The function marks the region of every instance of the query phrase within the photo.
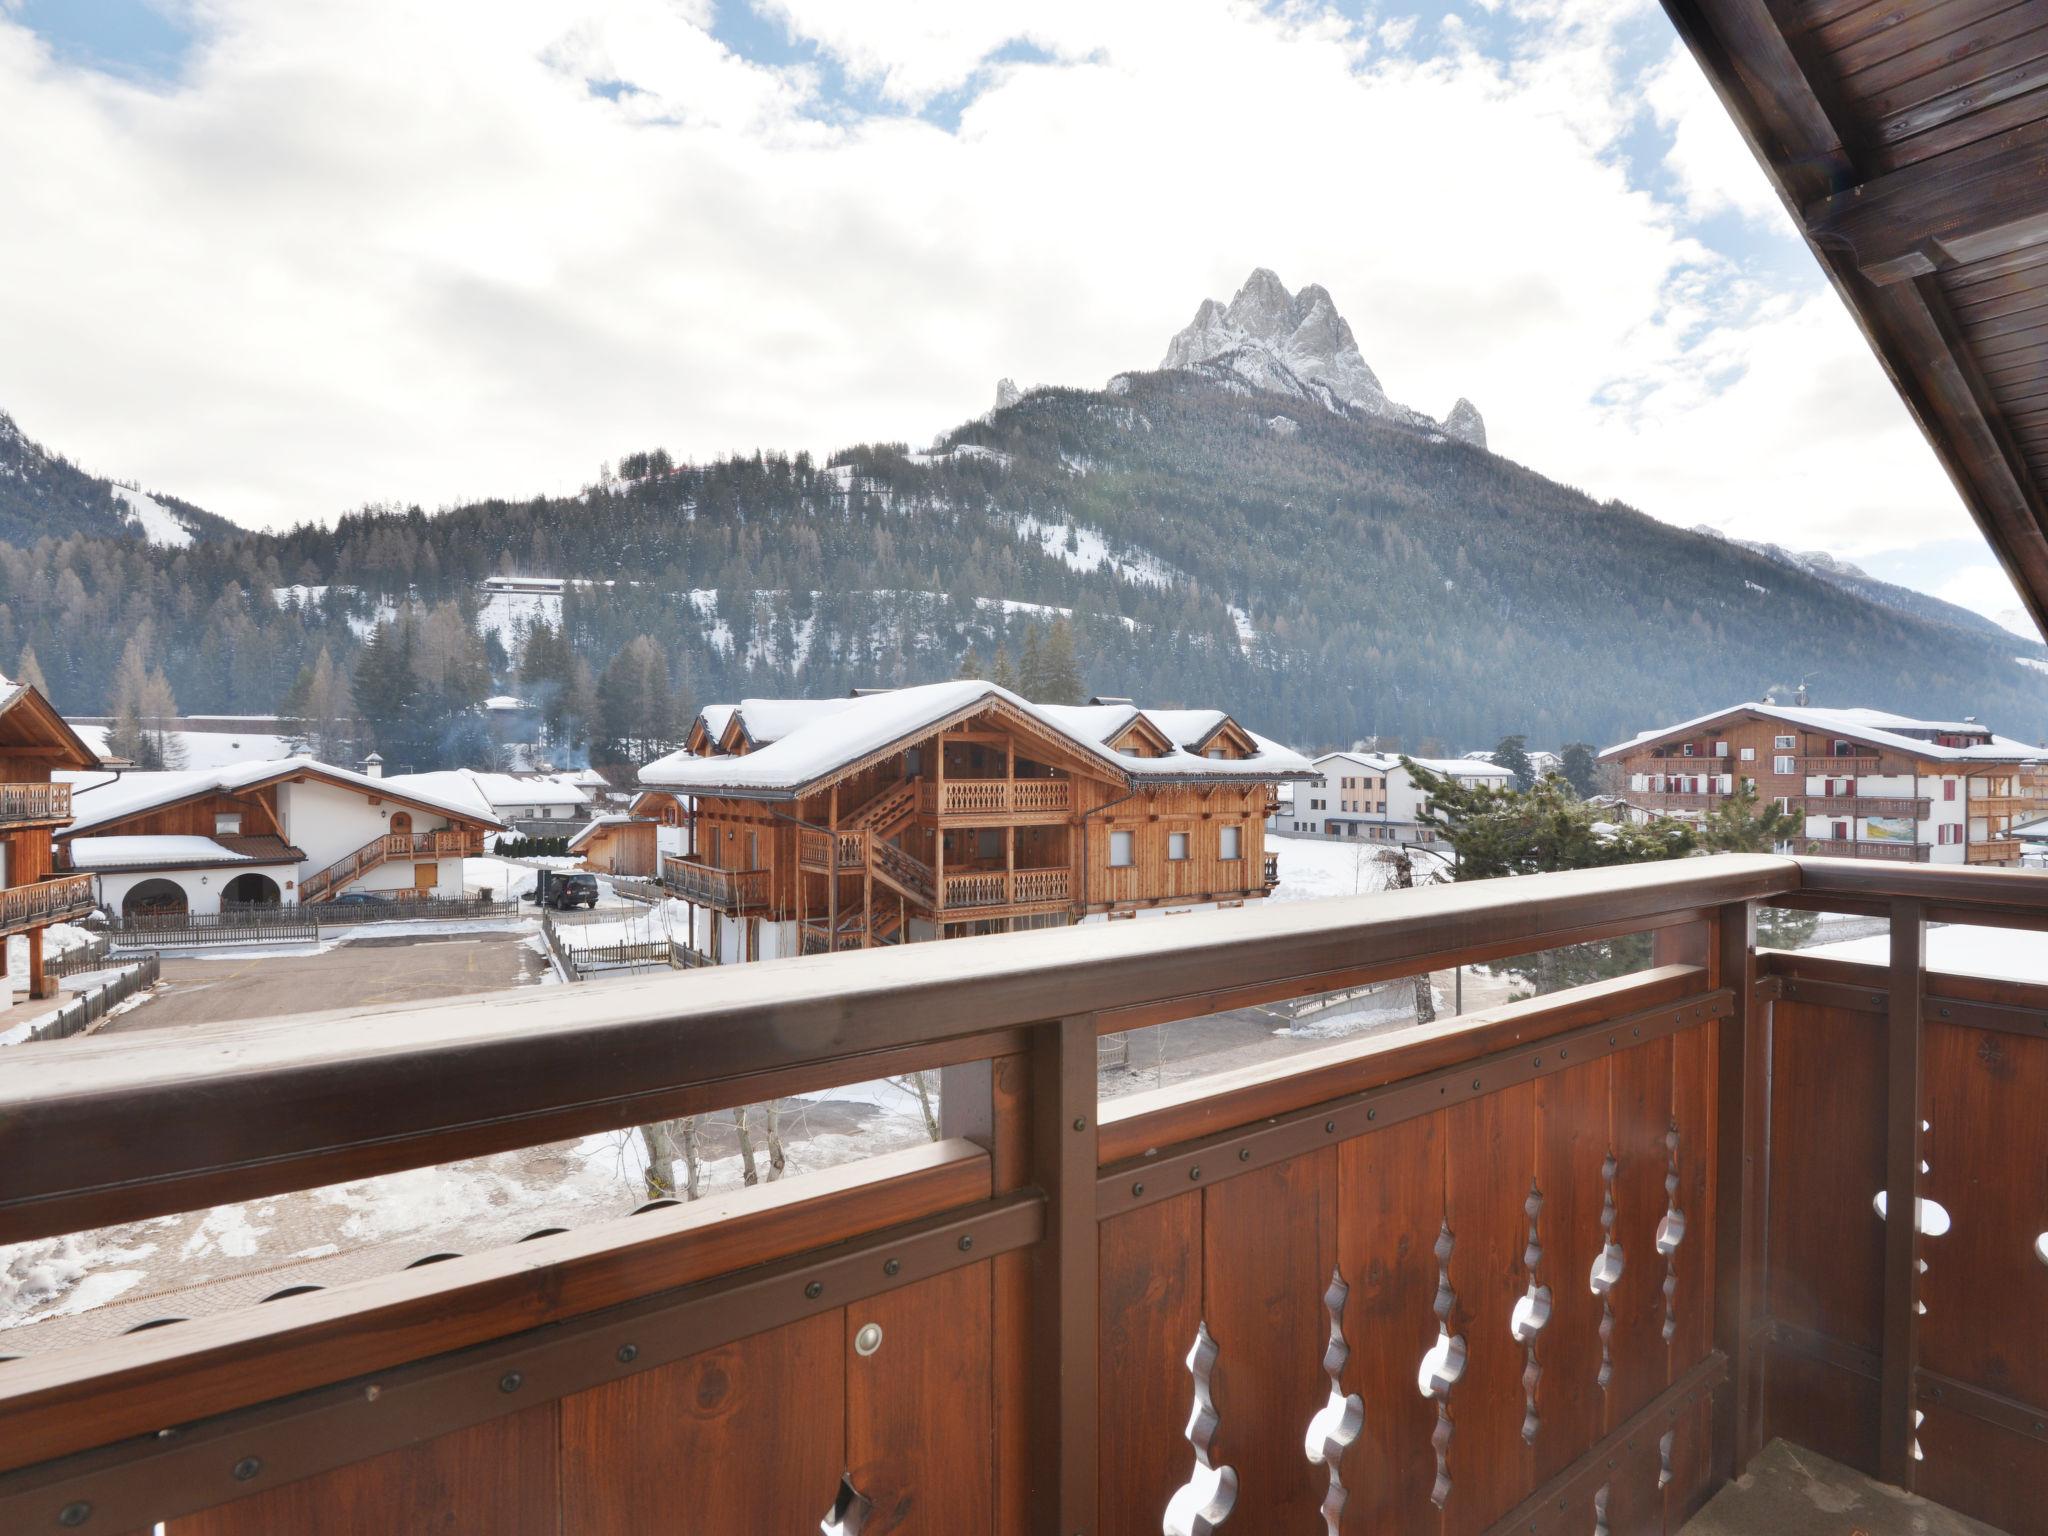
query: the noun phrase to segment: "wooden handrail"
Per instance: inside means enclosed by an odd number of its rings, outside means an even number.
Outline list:
[[[1185,1018],[1227,1005],[1215,999],[1298,996],[1369,977],[1396,976],[1655,926],[1715,907],[1797,891],[1800,867],[1787,857],[1724,856],[1189,915],[1172,923],[1041,930],[994,943],[910,944],[802,966],[777,962],[703,970],[683,992],[662,978],[611,983],[594,996],[540,989],[385,1013],[326,1015],[320,1028],[276,1020],[221,1024],[199,1038],[154,1031],[40,1047],[0,1076],[0,1243],[71,1231],[519,1147],[660,1116],[680,1102],[704,1108],[758,1101],[773,1074],[815,1069],[855,1081],[869,1053],[946,1043],[1079,1012]],[[137,1137],[158,1150],[144,1165],[121,1150]],[[120,1146],[99,1133],[110,1122],[126,1127]]]
[[[10,932],[84,914],[94,907],[92,876],[87,873],[74,873],[0,890],[0,929]]]

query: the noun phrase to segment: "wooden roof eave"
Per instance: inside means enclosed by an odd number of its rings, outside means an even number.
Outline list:
[[[1945,267],[2048,243],[2048,190],[2039,168],[2048,161],[2048,123],[2042,116],[1895,170],[1876,172],[1863,129],[1821,52],[1774,0],[1664,0],[1665,9],[1747,142],[1984,534],[2036,623],[2048,629],[2048,478],[2031,467],[1933,275]],[[1906,0],[1902,14],[1930,8],[1931,0]]]
[[[39,690],[30,685],[20,685],[0,709],[0,715],[11,717],[20,712],[34,719],[45,739],[40,745],[53,746],[69,753],[69,757],[52,761],[54,768],[88,771],[103,767],[102,760]]]
[[[60,841],[77,835],[94,836],[116,835],[111,829],[175,808],[215,797],[240,798],[295,779],[310,778],[335,787],[360,792],[370,799],[387,800],[399,806],[447,819],[450,823],[470,826],[480,830],[503,830],[505,824],[493,817],[484,817],[384,790],[370,791],[360,784],[299,765],[251,783],[230,788],[211,786],[145,807],[114,820],[64,828],[52,833]],[[118,778],[90,788],[106,787],[119,782]]]

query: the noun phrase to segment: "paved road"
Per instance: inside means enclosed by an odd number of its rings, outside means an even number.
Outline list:
[[[237,957],[231,950],[201,958],[166,958],[162,963],[163,984],[149,1002],[108,1022],[103,1034],[221,1020],[274,1016],[358,1006],[425,1000],[499,990],[536,981],[546,963],[524,944],[529,932],[519,931],[356,939],[318,954]]]

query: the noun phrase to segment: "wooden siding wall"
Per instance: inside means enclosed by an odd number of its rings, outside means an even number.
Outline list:
[[[1791,775],[1778,775],[1772,772],[1772,758],[1789,750],[1795,757],[1830,756],[1835,736],[1769,720],[1743,719],[1697,731],[1689,738],[1700,744],[1700,752],[1690,759],[1679,756],[1656,758],[1647,747],[1622,759],[1627,773],[1706,775],[1724,773],[1755,778],[1760,797],[1804,796],[1808,772],[1803,768]],[[1858,746],[1857,755],[1880,758],[1879,776],[1943,773],[1952,769],[1878,748]],[[1727,741],[1730,755],[1725,759],[1710,756],[1713,741]],[[1793,749],[1778,749],[1773,744],[1778,735],[1792,735],[1798,743]],[[1739,753],[1746,747],[1756,750],[1756,759],[1744,764]]]
[[[215,794],[92,827],[85,835],[96,836],[129,835],[179,835],[214,836],[217,814],[240,814],[243,818],[243,835],[283,834],[277,818],[275,786],[267,786],[237,795]],[[89,797],[79,804],[79,809],[90,809]]]
[[[1114,904],[1159,905],[1217,899],[1232,900],[1263,889],[1265,785],[1220,789],[1207,793],[1190,787],[1143,791],[1114,805],[1123,792],[1108,785],[1088,785],[1095,798],[1083,809],[1111,808],[1085,821],[1086,903],[1091,910]],[[1134,865],[1124,868],[1110,867],[1110,833],[1118,831],[1134,832]],[[1240,827],[1240,860],[1224,861],[1218,857],[1221,827]],[[1189,833],[1189,858],[1181,862],[1168,859],[1170,833]]]
[[[1922,1026],[1923,1198],[1939,1203],[1953,1225],[1944,1235],[1923,1237],[1917,1332],[1921,1459],[1914,1466],[1915,1491],[2019,1536],[2048,1536],[2048,1434],[2048,1266],[2036,1248],[2048,1226],[2037,1192],[2048,1158],[2048,1037],[1942,1019],[1937,1006]],[[1765,1364],[1765,1429],[1877,1475],[1886,1224],[1872,1204],[1886,1181],[1886,1017],[1861,987],[1886,985],[1882,968],[1801,961],[1797,971],[1836,983],[1813,1001],[1780,998],[1771,1005],[1772,1066],[1768,1192],[1768,1339]],[[1928,993],[2029,1010],[2028,1027],[2048,1014],[2048,987],[1944,976],[1928,978]],[[1954,1384],[2005,1404],[2005,1423],[1965,1411]]]
[[[5,744],[0,744],[0,782],[15,783],[47,783],[53,781],[52,760],[46,756],[12,755]]]
[[[50,831],[46,826],[16,830],[2,834],[8,849],[7,878],[2,884],[16,886],[49,878],[53,871],[53,855]]]
[[[585,867],[595,871],[635,875],[652,875],[658,873],[657,824],[652,821],[601,828],[594,833],[582,853]]]

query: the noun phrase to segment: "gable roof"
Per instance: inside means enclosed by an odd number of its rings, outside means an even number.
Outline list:
[[[0,676],[0,720],[5,720],[10,728],[20,724],[28,725],[32,733],[45,738],[43,743],[68,751],[69,757],[53,762],[53,769],[96,770],[101,764],[101,757],[60,714],[36,687]]]
[[[1153,758],[1127,758],[1105,745],[1140,712],[1125,706],[1038,706],[987,680],[956,680],[829,702],[840,707],[817,713],[771,743],[743,756],[698,757],[678,752],[644,766],[639,776],[643,786],[761,799],[789,799],[823,786],[956,721],[991,709],[1047,737],[1117,782],[1263,782],[1314,775],[1306,759],[1282,745],[1251,735],[1257,751],[1243,759],[1210,760],[1181,748]]]
[[[567,847],[572,851],[578,850],[593,840],[596,834],[623,825],[639,825],[658,827],[659,823],[648,817],[624,814],[609,814],[594,818],[583,826],[568,840]]]
[[[391,786],[404,786],[397,793],[413,792],[472,804],[477,814],[494,815],[498,807],[522,805],[560,805],[580,808],[589,804],[588,792],[568,775],[543,775],[521,776],[465,768],[386,776],[379,782]]]
[[[1988,729],[1980,724],[1921,720],[1885,711],[1859,708],[1816,708],[1751,702],[1725,708],[1676,724],[1644,731],[1630,740],[1604,749],[1599,756],[1604,760],[1653,745],[1747,713],[1767,719],[1933,761],[1987,762],[1991,763],[2048,760],[2048,750],[1994,734],[1987,745],[1954,748],[1901,731],[1903,727],[1916,731],[1980,732]]]
[[[215,769],[125,773],[115,779],[73,786],[73,822],[54,833],[61,841],[94,827],[109,825],[171,806],[216,794],[238,794],[304,776],[435,814],[492,827],[503,824],[476,800],[423,792],[303,757],[236,763]]]
[[[1417,765],[1441,776],[1463,778],[1513,779],[1512,771],[1490,761],[1479,761],[1468,758],[1448,759],[1424,758],[1398,753],[1375,754],[1344,751],[1325,754],[1314,760],[1318,767],[1333,760],[1345,760],[1381,773],[1399,770],[1403,756]]]

